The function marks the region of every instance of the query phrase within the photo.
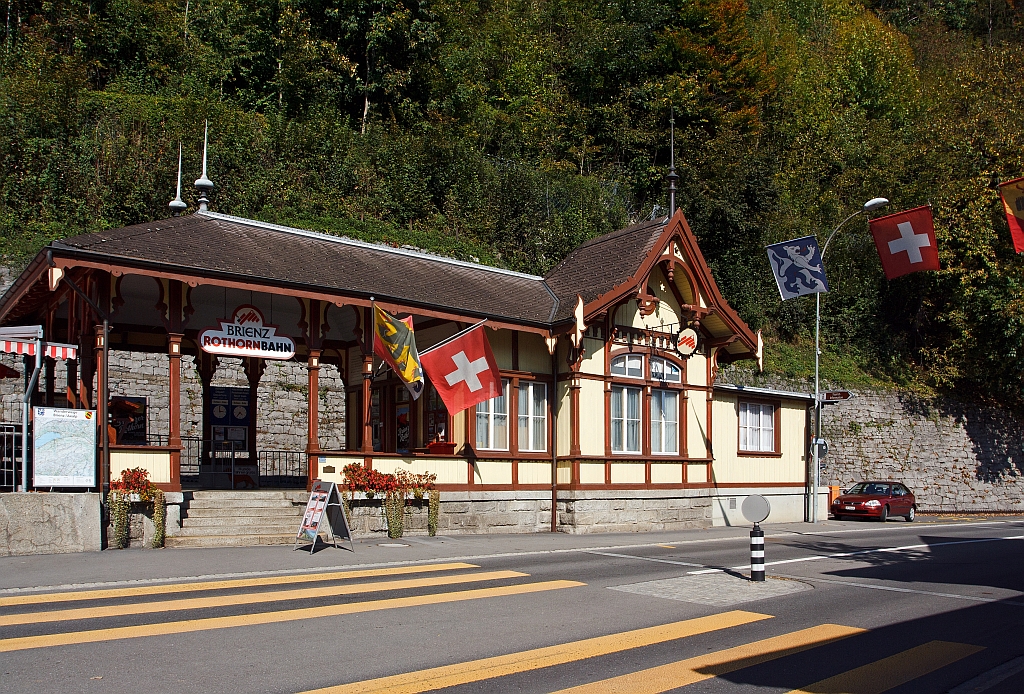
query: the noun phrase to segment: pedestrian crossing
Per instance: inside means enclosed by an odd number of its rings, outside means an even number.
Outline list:
[[[790,694],[882,694],[984,650],[976,645],[935,640],[917,644],[874,644],[872,662],[857,661],[846,648],[822,661],[814,651],[845,640],[871,639],[871,630],[827,622],[796,629],[785,627],[770,614],[732,609],[714,614],[547,646],[367,680],[345,682],[305,694],[387,693],[410,694],[477,684],[493,691],[521,688],[522,678],[541,671],[558,673],[557,694],[655,693],[682,690],[703,681],[715,691],[730,691],[732,673],[758,673],[751,669],[805,653],[816,661],[815,677],[793,682],[801,668],[789,668],[783,691],[792,687]],[[265,625],[417,607],[555,593],[586,584],[570,580],[535,580],[527,573],[510,570],[485,570],[474,563],[444,563],[255,577],[213,581],[179,582],[88,590],[0,596],[0,653],[5,653]],[[716,633],[734,645],[709,652],[700,637]],[[601,667],[601,658],[610,658],[615,666]]]
[[[528,578],[528,574],[515,571],[468,571],[480,566],[464,563],[439,564],[243,579],[12,596],[0,598],[0,607],[6,608],[0,615],[0,653],[62,646],[270,624],[404,608],[530,594],[583,586],[581,582],[560,580],[506,583],[511,579]],[[147,623],[91,629],[65,629],[63,623],[142,616]],[[425,588],[457,588],[453,590],[338,603],[335,599],[360,594],[418,590]],[[56,632],[23,636],[4,636],[4,628],[55,624]],[[257,611],[245,609],[255,605],[317,600],[322,604]],[[234,590],[327,582],[332,585],[288,589],[229,592]],[[89,606],[60,609],[14,609],[84,601]],[[240,614],[202,616],[203,611],[244,608]],[[167,614],[192,613],[199,611],[193,618],[151,621]],[[196,597],[149,600],[145,598],[185,593],[201,593]],[[457,589],[463,585],[488,582],[506,584],[480,588]],[[344,581],[369,577],[390,579],[356,583]],[[427,573],[438,575],[410,578],[404,576]],[[141,602],[123,601],[127,598],[143,598]]]

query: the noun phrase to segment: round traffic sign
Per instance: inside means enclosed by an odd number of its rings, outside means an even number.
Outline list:
[[[743,515],[748,521],[756,524],[765,520],[770,513],[770,506],[768,500],[764,497],[760,495],[749,495],[744,500],[741,506],[741,511]]]

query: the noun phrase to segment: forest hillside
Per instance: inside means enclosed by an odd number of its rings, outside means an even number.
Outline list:
[[[823,300],[826,375],[849,381],[952,390],[1019,406],[1024,402],[1024,261],[1014,255],[996,184],[1024,174],[1024,14],[1009,0],[421,0],[123,0],[69,1],[8,0],[0,64],[0,252],[15,269],[50,239],[162,217],[173,194],[179,141],[183,147],[185,181],[199,178],[204,120],[209,119],[213,210],[415,247],[541,274],[583,240],[665,211],[670,119],[674,114],[680,204],[727,298],[751,326],[768,335],[770,367],[803,376],[812,362],[813,298],[779,301],[763,246],[809,233],[822,236],[870,197],[891,198],[890,211],[932,204],[943,270],[886,281],[862,217],[837,237],[825,262],[832,290]]]

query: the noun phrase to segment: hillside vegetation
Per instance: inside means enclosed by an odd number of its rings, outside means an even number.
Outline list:
[[[824,234],[871,196],[889,197],[892,211],[931,203],[936,219],[943,271],[885,281],[863,219],[851,224],[833,245],[826,263],[832,290],[823,300],[826,349],[871,380],[964,390],[1019,406],[1024,365],[1024,264],[1014,255],[995,184],[1024,174],[1022,13],[1006,0],[883,0],[506,0],[267,0],[100,0],[96,2],[9,0],[0,67],[0,233],[8,263],[17,264],[52,238],[163,217],[173,194],[178,142],[183,142],[186,182],[199,176],[203,122],[209,121],[214,210],[431,250],[541,274],[584,239],[664,211],[670,116],[675,115],[680,206],[687,215],[724,293],[745,319],[778,346],[773,364],[798,371],[806,365],[814,316],[811,298],[780,302],[763,251],[765,244],[807,234]]]

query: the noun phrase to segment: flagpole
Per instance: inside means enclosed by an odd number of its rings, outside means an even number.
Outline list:
[[[441,347],[453,341],[479,327],[486,323],[488,319],[483,319],[477,323],[457,333],[418,353],[421,356]]]
[[[819,444],[821,437],[820,362],[820,319],[821,311],[820,292],[816,292],[815,354],[814,399],[815,418],[814,427],[814,439],[811,446],[813,463],[811,513],[811,523],[819,523],[819,499],[820,471]],[[887,205],[889,201],[884,198],[873,198],[864,204],[860,210],[855,211],[838,224],[830,234],[821,250],[822,265],[824,262],[824,257],[830,243],[840,229],[856,216],[869,212]]]

